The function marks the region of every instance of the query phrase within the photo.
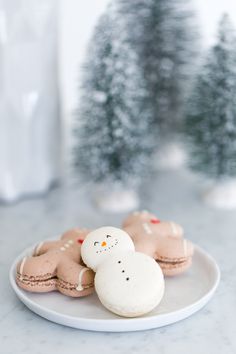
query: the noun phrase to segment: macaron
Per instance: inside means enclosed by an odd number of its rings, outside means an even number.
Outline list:
[[[120,252],[109,256],[101,263],[97,270],[95,277],[95,289],[101,302],[104,306],[106,308],[117,315],[127,317],[134,317],[141,316],[153,310],[162,300],[164,292],[164,280],[162,271],[160,267],[154,259],[142,253],[129,251],[124,252]]]
[[[88,232],[81,229],[74,229],[64,233],[59,241],[48,241],[39,243],[35,249],[33,255],[29,257],[25,257],[18,263],[16,273],[16,281],[19,286],[25,290],[31,292],[36,292],[41,293],[54,291],[58,291],[68,296],[77,297],[87,296],[94,291],[94,272],[90,269],[85,267],[81,259],[81,245]]]
[[[184,238],[183,229],[181,226],[171,221],[162,221],[149,212],[144,211],[142,212],[135,212],[126,218],[123,223],[124,230],[130,235],[134,243],[136,251],[144,253],[155,259],[163,270],[164,275],[169,276],[174,276],[183,273],[188,269],[189,269],[192,263],[192,258],[194,251],[194,246],[190,241]]]
[[[135,249],[134,244],[131,238],[124,230],[114,227],[109,226],[105,226],[97,229],[89,233],[86,237],[81,247],[81,254],[83,261],[88,267],[92,269],[96,272],[99,265],[103,262],[106,257],[121,251],[134,251]]]
[[[173,276],[181,274],[188,270],[192,264],[192,257],[194,252],[194,248],[193,244],[189,241],[185,239],[179,240],[170,236],[159,240],[158,245],[156,252],[155,258],[158,263],[163,271],[164,275],[169,276]]]

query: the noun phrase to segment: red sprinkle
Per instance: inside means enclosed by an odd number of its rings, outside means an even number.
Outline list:
[[[161,221],[160,220],[156,218],[157,219],[153,219],[149,220],[151,221],[151,223],[155,224],[159,224]]]
[[[84,240],[82,239],[77,239],[77,242],[81,244],[82,244]]]

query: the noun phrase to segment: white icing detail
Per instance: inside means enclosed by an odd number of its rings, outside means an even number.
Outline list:
[[[76,288],[77,291],[83,291],[84,289],[82,283],[82,278],[85,272],[90,270],[87,268],[83,268],[79,274],[78,285]]]
[[[65,251],[66,250],[65,247],[61,247],[60,249],[61,251]]]
[[[185,238],[183,241],[183,242],[184,256],[187,257],[187,243]]]
[[[64,246],[67,248],[71,247],[70,246],[69,242],[68,244],[67,242]]]
[[[150,227],[147,223],[144,223],[142,224],[143,228],[147,234],[152,234],[152,231]]]
[[[38,255],[41,248],[44,242],[40,242],[37,246],[35,250],[35,255],[37,256]]]
[[[23,271],[24,267],[27,257],[24,257],[21,263],[19,272],[20,274],[20,280],[24,279],[23,278]]]
[[[73,244],[75,242],[73,240],[69,240],[68,242],[69,244]]]

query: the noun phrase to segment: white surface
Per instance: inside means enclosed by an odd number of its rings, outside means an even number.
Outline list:
[[[86,265],[96,271],[98,268],[107,257],[109,255],[116,253],[120,251],[134,251],[134,244],[128,234],[123,230],[109,226],[105,226],[94,230],[88,234],[82,245],[81,250],[81,255],[83,260]]]
[[[31,254],[36,245],[24,251],[14,262],[10,271],[10,282],[15,292],[21,301],[34,312],[43,317],[51,321],[68,326],[86,330],[115,332],[126,331],[135,331],[161,327],[181,320],[191,315],[200,309],[209,301],[217,287],[220,275],[218,267],[213,259],[205,252],[197,246],[193,260],[193,266],[189,272],[179,277],[170,278],[166,278],[165,293],[161,304],[151,312],[145,316],[133,319],[121,318],[107,311],[100,303],[95,293],[91,296],[81,299],[70,298],[56,292],[45,294],[30,293],[23,290],[16,285],[15,280],[15,271],[17,263],[25,256]]]

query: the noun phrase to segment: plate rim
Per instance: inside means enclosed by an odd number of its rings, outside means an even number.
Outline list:
[[[219,285],[221,275],[219,267],[214,258],[206,251],[197,245],[194,245],[196,251],[209,260],[213,269],[214,267],[214,282],[210,289],[200,298],[196,301],[180,309],[167,313],[165,313],[143,317],[129,318],[118,317],[113,319],[111,318],[107,319],[89,318],[67,315],[40,305],[28,297],[26,292],[18,286],[15,280],[15,273],[16,265],[23,256],[34,249],[35,245],[28,247],[17,256],[12,263],[9,272],[9,278],[11,286],[20,301],[24,303],[25,306],[38,315],[52,322],[70,327],[84,330],[108,332],[123,332],[143,330],[157,328],[180,321],[190,316],[204,307],[211,298]],[[156,324],[154,320],[158,320],[161,324]],[[57,319],[53,319],[52,317],[56,317]],[[95,326],[91,326],[92,323]],[[47,239],[52,240],[53,238]]]

